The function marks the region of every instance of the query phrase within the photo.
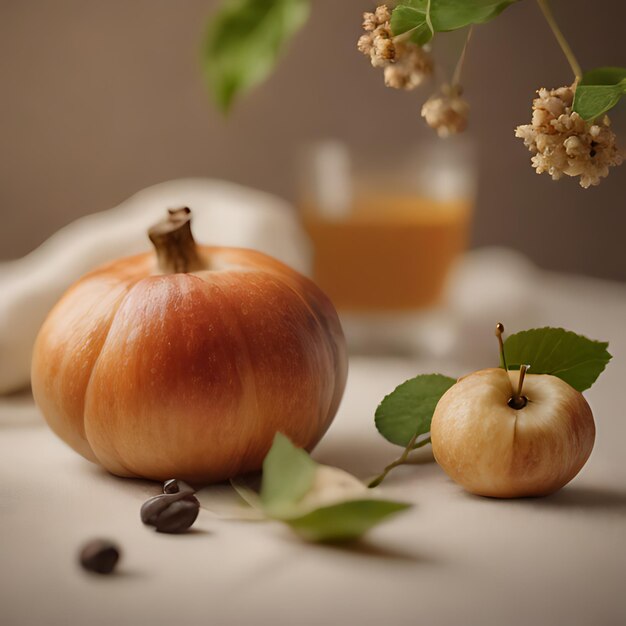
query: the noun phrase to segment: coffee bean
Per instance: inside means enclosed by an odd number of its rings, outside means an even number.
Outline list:
[[[151,498],[141,506],[141,518],[143,523],[155,527],[157,532],[170,533],[180,533],[189,529],[195,521],[198,515],[200,506],[199,501],[191,494],[183,492],[178,493],[158,495]]]
[[[163,494],[168,494],[185,493],[192,494],[196,492],[190,485],[183,481],[175,479],[170,479],[165,482],[163,486]]]
[[[120,557],[120,550],[115,544],[109,541],[100,539],[96,539],[89,542],[83,547],[80,553],[80,563],[85,570],[100,574],[110,574],[114,569]]]

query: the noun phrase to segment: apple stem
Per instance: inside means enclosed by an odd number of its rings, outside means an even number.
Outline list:
[[[495,334],[498,340],[502,365],[503,369],[508,372],[508,368],[506,360],[503,341],[502,336],[504,332],[504,328],[503,324],[499,322],[500,323],[496,323]]]
[[[415,434],[411,439],[400,457],[385,467],[381,474],[368,483],[368,488],[373,488],[379,486],[384,480],[392,469],[408,462],[408,458],[411,452],[432,442],[430,436],[416,444],[418,434]]]
[[[517,391],[509,401],[509,405],[513,408],[518,410],[525,407],[527,405],[528,399],[524,396],[522,394],[523,385],[526,373],[530,366],[525,364],[520,366],[520,372],[518,386]]]
[[[147,233],[155,248],[159,270],[166,274],[191,272],[202,269],[206,269],[205,264],[199,254],[197,246],[191,231],[191,212],[189,208],[185,207],[177,209],[168,209],[168,217],[151,227]]]
[[[522,389],[525,376],[527,370],[531,366],[527,365],[521,365],[520,370],[519,382],[518,383],[517,397],[521,397],[522,393]]]

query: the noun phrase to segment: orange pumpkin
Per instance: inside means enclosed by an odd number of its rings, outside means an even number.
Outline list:
[[[345,342],[335,309],[326,296],[309,279],[262,253],[245,249],[197,246],[191,234],[189,209],[175,210],[149,233],[157,251],[117,260],[89,273],[74,284],[50,312],[35,343],[32,367],[32,386],[35,399],[53,431],[79,453],[117,475],[162,480],[174,477],[194,482],[214,482],[259,469],[277,431],[284,433],[297,445],[311,450],[325,433],[338,408],[345,385],[347,369]]]

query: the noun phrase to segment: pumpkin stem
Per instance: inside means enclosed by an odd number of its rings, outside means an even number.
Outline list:
[[[199,255],[197,246],[191,231],[191,210],[187,207],[176,209],[168,209],[168,217],[151,227],[148,232],[148,236],[155,247],[159,269],[164,273],[187,273],[206,268],[206,264]]]

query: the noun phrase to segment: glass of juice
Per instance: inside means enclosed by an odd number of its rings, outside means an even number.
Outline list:
[[[445,289],[447,277],[467,245],[475,195],[474,159],[469,141],[435,140],[426,142],[403,155],[377,156],[375,162],[367,154],[360,154],[338,141],[324,141],[311,146],[304,152],[300,192],[300,207],[303,223],[312,241],[314,254],[313,278],[330,297],[339,311],[350,348],[355,352],[413,352],[425,350],[445,351],[446,333]]]

